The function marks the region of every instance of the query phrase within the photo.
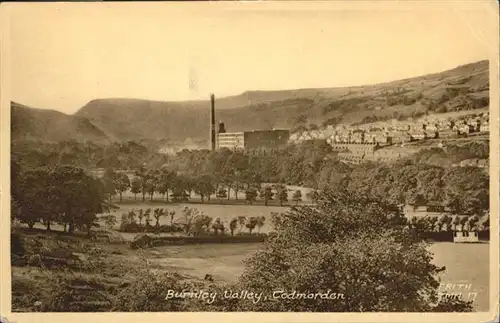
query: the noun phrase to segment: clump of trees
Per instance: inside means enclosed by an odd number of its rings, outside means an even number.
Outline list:
[[[196,236],[205,235],[224,235],[229,234],[233,236],[236,234],[243,234],[243,229],[246,228],[251,235],[256,228],[259,235],[260,231],[263,226],[264,226],[266,217],[262,216],[254,216],[248,217],[244,216],[240,216],[232,218],[229,223],[225,222],[219,218],[213,219],[213,218],[199,211],[195,208],[185,206],[183,210],[184,222],[183,224],[185,233]]]
[[[481,217],[489,212],[489,175],[480,168],[470,167],[453,167],[445,168],[440,166],[418,163],[411,160],[404,160],[393,165],[374,163],[367,163],[351,167],[338,163],[331,163],[330,167],[322,169],[319,175],[319,188],[325,188],[339,185],[345,187],[354,193],[361,192],[369,196],[387,199],[396,204],[402,205],[406,204],[416,207],[430,205],[436,205],[445,207],[453,214],[475,216]]]
[[[128,191],[131,186],[129,178],[126,174],[122,173],[117,173],[111,168],[107,168],[102,179],[104,186],[105,193],[109,196],[109,200],[111,201],[111,197],[115,195],[115,194],[119,194],[120,201],[122,201],[122,193]]]
[[[92,228],[97,227],[97,214],[102,213],[108,208],[104,202],[105,198],[105,191],[103,183],[87,175],[83,169],[71,166],[58,166],[53,168],[43,167],[23,170],[18,163],[13,162],[14,175],[12,179],[12,199],[15,206],[11,215],[13,219],[25,224],[32,229],[36,223],[43,224],[49,232],[52,224],[62,224],[66,233],[73,234],[77,228],[85,231],[90,235]]]

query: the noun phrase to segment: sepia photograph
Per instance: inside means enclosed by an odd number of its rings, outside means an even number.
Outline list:
[[[42,313],[64,312],[73,319],[80,313],[241,313],[381,313],[486,314],[492,323],[498,310],[498,168],[498,67],[498,3],[494,1],[447,1],[304,2],[94,3],[12,3],[1,6],[2,251],[2,300],[0,311],[2,322],[24,322],[23,314],[53,322]],[[466,315],[470,322],[485,322]],[[367,320],[360,314],[355,322]]]

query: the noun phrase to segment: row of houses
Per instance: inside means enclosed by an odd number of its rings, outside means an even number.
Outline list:
[[[331,145],[334,152],[335,150],[339,159],[345,162],[353,164],[358,164],[364,161],[370,161],[391,162],[410,155],[416,152],[414,147],[383,146],[378,144],[373,144],[339,143],[335,143]]]
[[[323,139],[332,145],[338,143],[349,144],[353,143],[358,144],[379,144],[383,145],[402,144],[408,142],[433,138],[447,138],[466,135],[482,132],[484,133],[489,132],[489,113],[485,112],[478,115],[461,116],[454,118],[438,116],[430,116],[412,121],[400,121],[394,120],[387,122],[380,122],[353,126],[344,124],[335,126],[329,126],[323,129],[312,130],[299,133],[295,133],[290,136],[290,142],[295,143],[312,140]]]

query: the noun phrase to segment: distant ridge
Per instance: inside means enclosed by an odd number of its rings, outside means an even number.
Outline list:
[[[51,142],[59,142],[65,140],[75,140],[79,141],[90,140],[97,142],[109,141],[108,136],[100,129],[93,124],[87,119],[81,116],[67,115],[58,111],[38,109],[26,106],[16,102],[11,102],[11,132],[13,140],[27,139]]]
[[[246,91],[239,95],[219,98],[216,92],[216,119],[224,121],[228,132],[259,129],[312,127],[336,123],[357,123],[394,118],[415,117],[421,115],[488,107],[489,103],[489,62],[485,60],[462,65],[450,70],[391,82],[361,86],[337,88],[312,88],[276,91]],[[106,138],[119,141],[128,140],[149,140],[180,144],[187,142],[196,143],[202,146],[207,144],[209,129],[209,102],[207,94],[207,100],[179,101],[156,101],[131,98],[118,98],[96,99],[89,102],[72,116],[61,114],[53,117],[67,120],[61,125],[53,124],[64,128],[64,130],[40,130],[41,124],[37,122],[33,127],[24,125],[23,118],[17,117],[18,128],[24,129],[16,134],[41,132],[44,137],[55,139],[62,137],[61,133],[68,133],[75,138]],[[82,117],[89,122],[83,131],[72,131],[76,121],[69,121],[68,117]],[[37,118],[43,118],[39,113]]]

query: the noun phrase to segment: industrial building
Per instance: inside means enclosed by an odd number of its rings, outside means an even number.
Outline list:
[[[226,132],[225,124],[220,120],[218,131],[216,130],[215,123],[215,104],[214,95],[211,95],[211,111],[210,115],[211,119],[210,134],[211,150],[226,148],[232,150],[244,150],[245,152],[259,154],[267,154],[286,147],[290,137],[290,131],[286,129],[256,130],[240,132]]]
[[[217,148],[219,149],[226,148],[232,150],[244,150],[245,148],[245,137],[244,132],[237,132],[235,133],[218,133],[217,136]]]
[[[243,150],[249,152],[257,152],[272,151],[287,147],[290,134],[289,130],[281,129],[273,129],[271,130],[259,130],[240,132],[229,133],[225,132],[219,132],[217,135],[217,148],[220,149],[225,148],[233,150]]]

